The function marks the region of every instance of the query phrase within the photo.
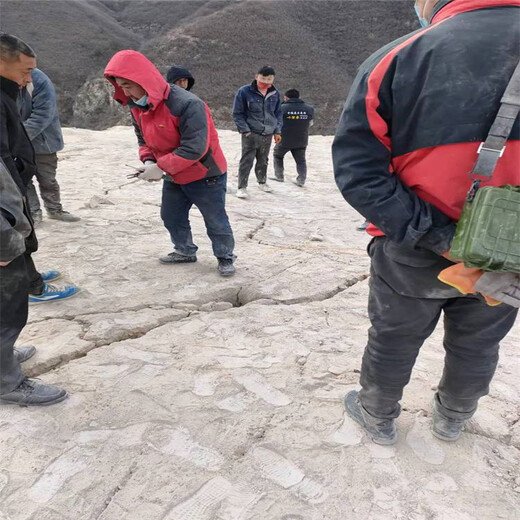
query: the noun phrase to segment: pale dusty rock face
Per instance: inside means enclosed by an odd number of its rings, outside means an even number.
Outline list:
[[[363,219],[344,202],[333,181],[330,154],[331,137],[312,137],[309,148],[309,179],[306,188],[272,182],[273,194],[261,193],[251,174],[248,201],[234,197],[240,148],[237,133],[219,132],[229,166],[228,210],[237,242],[237,275],[230,279],[219,278],[200,214],[193,209],[191,215],[194,238],[200,248],[197,263],[178,266],[159,265],[156,257],[172,250],[159,216],[160,185],[139,182],[119,188],[131,170],[125,164],[138,165],[136,143],[131,129],[120,127],[101,132],[65,129],[67,148],[60,154],[59,175],[65,207],[83,218],[79,223],[68,224],[45,220],[38,230],[40,249],[35,258],[39,269],[60,268],[64,283],[75,282],[84,290],[70,301],[30,307],[30,321],[19,342],[38,346],[38,354],[26,364],[29,372],[68,389],[70,397],[59,405],[39,410],[0,406],[0,519],[22,520],[95,518],[101,520],[371,520],[511,519],[517,515],[520,484],[519,373],[518,326],[504,341],[496,377],[474,420],[456,444],[441,443],[429,433],[433,392],[442,371],[442,324],[424,346],[402,402],[404,410],[397,422],[400,440],[392,447],[377,446],[343,413],[343,395],[358,385],[359,369],[369,323],[366,311],[369,263],[365,253],[367,236],[354,230]],[[296,173],[290,157],[286,161],[288,182]]]

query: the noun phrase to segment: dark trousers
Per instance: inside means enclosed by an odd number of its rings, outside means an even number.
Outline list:
[[[238,178],[238,188],[247,188],[249,175],[256,158],[255,173],[256,177],[259,184],[266,184],[268,159],[273,135],[263,135],[252,133],[248,136],[242,135],[242,154],[239,165]]]
[[[33,260],[31,254],[26,251],[23,255],[25,259],[26,269],[26,275],[29,283],[29,287],[28,292],[32,295],[41,295],[44,289],[44,283],[40,273],[38,272],[36,268]]]
[[[290,151],[296,163],[297,173],[297,180],[303,183],[305,182],[307,174],[306,153],[306,147],[302,148],[292,149],[284,147],[282,142],[274,147],[273,154],[275,176],[279,179],[284,179],[284,156]]]
[[[161,217],[169,233],[176,252],[182,255],[188,256],[195,255],[198,248],[193,242],[189,217],[189,212],[193,204],[199,209],[204,219],[208,236],[211,240],[214,255],[218,258],[233,259],[234,239],[232,231],[225,208],[225,201],[227,174],[226,174],[181,185],[165,180],[163,186],[161,212]]]
[[[15,359],[13,353],[14,344],[27,321],[28,313],[28,282],[24,255],[20,255],[6,266],[0,268],[0,394],[7,394],[19,386],[25,377],[20,365]]]
[[[429,252],[400,254],[399,248],[385,246],[390,242],[383,238],[377,238],[369,247],[372,262],[368,310],[371,323],[368,342],[363,357],[360,380],[361,385],[360,400],[364,407],[371,415],[381,418],[396,418],[400,412],[399,404],[404,388],[409,381],[416,358],[423,343],[432,333],[443,311],[444,315],[444,341],[445,357],[444,370],[438,388],[441,413],[449,418],[468,419],[475,413],[479,398],[487,394],[498,362],[499,343],[512,328],[518,310],[504,304],[490,308],[479,295],[455,296],[447,285],[445,290],[435,277],[440,271],[451,263]]]
[[[25,260],[26,275],[29,285],[28,292],[32,295],[41,295],[44,289],[44,283],[41,275],[36,268],[33,260],[31,254],[38,250],[38,241],[33,227],[30,235],[25,240],[26,250],[23,255]],[[28,219],[32,222],[32,211],[27,207],[27,203],[24,203],[24,213]]]
[[[38,182],[40,193],[44,203],[45,209],[49,212],[58,212],[62,211],[62,205],[60,199],[60,188],[56,178],[57,162],[57,153],[51,154],[36,154],[36,164],[37,168],[36,175]],[[27,186],[27,196],[31,212],[41,211],[41,205],[32,179]]]

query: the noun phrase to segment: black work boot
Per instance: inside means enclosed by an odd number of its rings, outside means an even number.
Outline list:
[[[62,401],[68,396],[65,390],[55,386],[44,384],[27,378],[15,389],[10,393],[0,395],[0,404],[17,404],[21,406],[44,406],[54,404]]]
[[[19,347],[14,347],[13,352],[14,350],[14,356],[16,360],[20,363],[22,363],[33,357],[36,352],[36,348],[33,346],[23,346]]]
[[[232,276],[235,274],[234,259],[218,258],[218,259],[218,270],[221,276]]]
[[[81,218],[74,215],[64,210],[59,210],[55,211],[47,210],[48,217],[51,219],[64,221],[65,222],[76,222],[81,220]]]
[[[394,419],[380,419],[369,414],[363,407],[359,400],[358,391],[351,391],[345,396],[344,401],[345,408],[348,415],[364,428],[364,429],[373,442],[380,445],[393,445],[397,440],[397,434]]]
[[[463,430],[466,420],[467,419],[459,419],[449,418],[443,413],[439,399],[438,394],[434,395],[433,410],[431,431],[434,436],[444,441],[451,442],[458,440]]]
[[[159,258],[159,262],[166,264],[187,263],[196,262],[197,260],[196,255],[185,256],[187,255],[182,255],[174,251],[165,256]]]

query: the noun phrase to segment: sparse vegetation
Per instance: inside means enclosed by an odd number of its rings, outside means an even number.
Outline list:
[[[321,134],[333,133],[349,88],[360,63],[380,46],[416,28],[413,13],[408,2],[384,0],[166,0],[140,2],[128,0],[92,0],[88,1],[52,0],[3,0],[1,30],[17,34],[37,50],[40,66],[51,76],[57,87],[63,123],[99,129],[124,121],[116,107],[110,106],[107,93],[101,92],[94,96],[93,86],[84,83],[100,77],[104,66],[116,51],[126,48],[141,50],[164,72],[172,63],[189,67],[197,80],[194,92],[208,102],[219,127],[232,129],[231,106],[236,89],[251,80],[258,67],[267,63],[275,67],[277,73],[276,84],[282,90],[297,86],[305,100],[317,107],[317,121],[311,132]],[[79,92],[93,98],[76,100]]]

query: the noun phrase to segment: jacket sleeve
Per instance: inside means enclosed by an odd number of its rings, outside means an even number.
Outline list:
[[[237,127],[238,131],[241,133],[248,133],[252,131],[247,123],[247,111],[248,109],[246,97],[242,89],[239,89],[236,94],[234,101],[233,110],[233,118]]]
[[[281,132],[283,124],[283,116],[281,103],[280,99],[280,95],[278,94],[276,103],[275,105],[274,114],[277,120],[277,125],[274,134],[281,134]]]
[[[23,103],[32,103],[30,115],[23,123],[31,142],[51,124],[56,114],[56,96],[55,89],[51,81],[47,78],[39,76],[37,80],[34,84],[34,89],[32,94],[32,98],[28,95],[23,98]]]
[[[23,209],[22,196],[3,163],[0,163],[0,262],[9,262],[13,260],[23,253],[26,249],[24,236],[13,227],[17,224],[17,219],[23,219],[23,227],[30,230],[30,225],[23,213]],[[9,199],[9,206],[18,210],[16,216],[7,209],[7,199]]]
[[[186,104],[179,117],[180,146],[170,153],[158,157],[157,164],[161,169],[174,178],[175,175],[197,162],[205,155],[209,148],[210,137],[209,130],[209,110],[203,101],[199,99],[191,99]]]
[[[133,114],[131,114],[132,118],[132,122],[137,139],[139,147],[139,157],[142,162],[145,162],[146,160],[157,161],[151,149],[147,146],[145,141],[143,137],[139,126]]]
[[[3,209],[0,209],[0,262],[10,262],[25,252],[25,239],[23,235],[14,229],[10,222],[10,215],[6,213]]]
[[[418,247],[429,249],[440,255],[449,250],[455,229],[455,223],[437,208],[421,199],[393,173],[391,163],[391,152],[392,76],[392,67],[388,68],[378,90],[374,92],[373,82],[370,83],[372,70],[366,66],[371,57],[362,66],[353,84],[342,114],[332,148],[334,172],[336,183],[346,201],[378,228],[391,240],[411,248]]]
[[[22,178],[16,165],[14,158],[11,153],[8,136],[7,117],[5,107],[2,102],[0,105],[0,156],[11,176],[22,193],[25,193],[26,189],[22,180]]]

